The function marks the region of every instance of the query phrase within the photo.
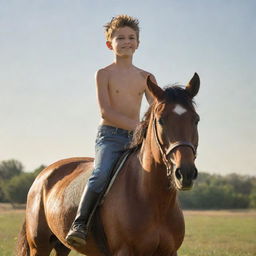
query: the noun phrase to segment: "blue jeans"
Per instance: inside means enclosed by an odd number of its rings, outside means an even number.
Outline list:
[[[132,138],[132,133],[126,130],[105,125],[99,126],[97,135],[95,143],[95,152],[94,169],[88,181],[88,188],[92,189],[95,192],[99,193],[103,190],[112,170],[112,169],[130,142]]]

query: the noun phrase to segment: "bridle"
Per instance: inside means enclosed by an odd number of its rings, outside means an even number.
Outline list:
[[[191,143],[186,141],[177,141],[173,143],[170,143],[169,147],[165,153],[161,145],[160,141],[158,137],[157,130],[156,118],[154,116],[153,125],[153,130],[154,136],[160,152],[162,156],[162,159],[167,169],[167,176],[169,177],[172,173],[172,164],[168,161],[167,157],[172,151],[178,147],[183,146],[185,146],[191,148],[193,152],[195,159],[197,155],[197,150],[195,146]]]

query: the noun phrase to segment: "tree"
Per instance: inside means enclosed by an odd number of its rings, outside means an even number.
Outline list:
[[[256,179],[253,177],[237,175],[238,174],[231,174],[226,176],[216,175],[212,175],[205,173],[201,173],[194,187],[191,191],[187,192],[183,192],[179,193],[181,204],[183,208],[196,209],[227,209],[250,208],[248,207],[255,208],[256,206]]]
[[[233,173],[234,174],[230,174],[225,177],[225,181],[229,184],[233,186],[235,192],[240,193],[245,195],[249,195],[251,192],[253,188],[253,185],[252,180],[254,179],[248,176],[244,176]]]
[[[255,186],[249,197],[250,201],[250,207],[252,208],[256,208],[256,188]]]
[[[0,163],[0,179],[5,180],[7,180],[13,177],[22,173],[24,168],[23,167],[22,163],[17,160],[13,159],[9,160],[3,161]]]
[[[0,181],[0,202],[4,202],[8,201],[6,200],[6,196],[4,188],[4,182],[1,178]]]
[[[5,192],[8,200],[12,203],[24,203],[26,202],[27,194],[34,180],[34,174],[32,173],[23,173],[10,179],[5,186]]]

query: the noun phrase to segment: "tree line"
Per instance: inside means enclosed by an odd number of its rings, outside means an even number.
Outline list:
[[[179,197],[182,208],[187,209],[241,209],[256,208],[256,177],[236,174],[221,175],[211,174],[203,172],[199,172],[199,175],[192,190],[190,191],[179,192]],[[0,162],[0,202],[8,202],[14,205],[17,204],[22,204],[26,203],[27,194],[31,185],[36,177],[45,167],[43,164],[31,172],[26,172],[21,162],[20,161],[13,159]]]
[[[182,208],[189,209],[241,209],[256,208],[256,177],[236,174],[235,173],[226,175],[225,176],[221,175],[211,174],[200,172],[197,181],[194,186],[192,190],[188,192],[182,192],[179,194]]]
[[[26,203],[27,194],[31,185],[36,177],[45,167],[44,165],[39,166],[38,168],[31,172],[26,172],[22,163],[14,159],[10,159],[12,160],[8,160],[0,162],[0,202],[8,202],[15,206],[15,204],[22,204]]]

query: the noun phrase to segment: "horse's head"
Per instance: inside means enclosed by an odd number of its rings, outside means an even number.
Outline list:
[[[167,174],[177,189],[184,190],[192,189],[193,182],[197,177],[198,172],[194,162],[196,157],[198,142],[198,134],[197,125],[199,121],[199,116],[196,112],[193,103],[193,99],[197,94],[199,90],[200,82],[199,76],[195,73],[193,77],[185,88],[174,86],[163,90],[151,81],[148,76],[147,85],[155,100],[152,106],[151,119],[151,124],[153,136],[157,146],[152,152],[157,161],[157,162],[164,163],[167,169]]]

